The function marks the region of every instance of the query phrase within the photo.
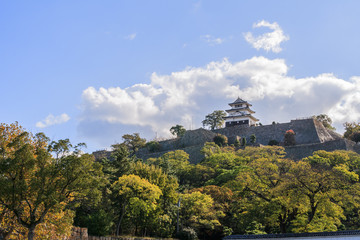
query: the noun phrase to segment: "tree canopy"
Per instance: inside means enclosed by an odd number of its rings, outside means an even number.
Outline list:
[[[204,127],[208,126],[211,130],[217,129],[222,127],[224,123],[224,117],[226,117],[226,113],[224,111],[220,110],[217,110],[212,113],[207,115],[206,115],[205,119],[202,122],[202,123]]]
[[[17,225],[26,228],[28,239],[35,239],[35,230],[40,224],[44,223],[55,214],[65,214],[64,217],[68,217],[69,212],[64,209],[76,199],[80,199],[85,196],[90,189],[93,193],[97,193],[96,188],[102,173],[100,165],[94,163],[93,157],[87,154],[79,155],[75,154],[61,155],[56,154],[57,158],[53,158],[51,152],[47,150],[48,140],[44,134],[39,134],[34,137],[17,124],[0,124],[0,207],[2,214],[6,214],[13,226]]]
[[[332,130],[336,130],[336,128],[332,126],[332,120],[328,115],[324,114],[320,114],[320,115],[313,116],[313,118],[322,123],[324,127],[329,129]]]
[[[345,123],[344,124],[345,131],[344,134],[344,138],[348,138],[349,139],[352,134],[356,132],[360,132],[360,121],[359,123],[353,122],[347,122]]]
[[[122,136],[123,140],[124,140],[122,144],[129,148],[129,149],[131,152],[133,154],[139,150],[140,148],[144,147],[146,143],[146,139],[140,137],[139,133],[134,133],[132,134],[126,134]],[[115,146],[117,145],[112,145]]]
[[[175,125],[177,126],[172,126],[170,129],[171,134],[177,136],[175,137],[180,137],[184,135],[186,131],[186,129],[181,125]]]
[[[135,134],[128,138],[129,143],[114,144],[112,153],[95,163],[91,155],[81,153],[79,145],[72,145],[68,139],[51,142],[42,132],[34,136],[15,123],[10,125],[0,124],[0,238],[35,239],[61,239],[69,235],[72,225],[89,228],[89,234],[100,236],[120,234],[169,238],[178,236],[211,240],[220,239],[232,233],[240,234],[292,233],[303,232],[334,231],[360,228],[360,155],[350,151],[317,151],[303,159],[296,161],[286,158],[285,148],[279,146],[241,147],[211,142],[206,143],[200,152],[202,159],[195,164],[189,162],[189,154],[182,150],[171,151],[143,161],[134,154],[136,147],[132,142],[138,139]],[[293,137],[294,131],[288,131]]]

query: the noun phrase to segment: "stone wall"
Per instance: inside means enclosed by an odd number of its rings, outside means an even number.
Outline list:
[[[256,135],[256,144],[268,145],[270,140],[275,140],[282,143],[284,139],[284,135],[286,131],[291,129],[296,133],[295,138],[297,145],[290,147],[286,147],[286,152],[288,153],[288,157],[297,160],[310,155],[315,151],[320,150],[332,151],[337,150],[351,150],[360,153],[360,145],[356,145],[354,142],[343,139],[341,135],[324,127],[321,122],[308,117],[308,119],[292,120],[287,123],[282,123],[260,126],[254,126],[250,127],[241,125],[219,129],[212,131],[204,129],[188,130],[183,137],[159,142],[161,148],[160,152],[150,153],[147,148],[140,149],[137,154],[138,157],[144,159],[159,157],[167,152],[181,149],[188,153],[190,157],[189,161],[195,164],[200,162],[204,157],[200,152],[205,142],[213,141],[214,136],[219,133],[227,136],[229,140],[229,144],[233,144],[237,137],[246,137],[248,143],[252,134]],[[104,154],[102,151],[99,155]]]
[[[200,151],[203,147],[205,145],[201,144],[200,145],[190,146],[182,148],[178,148],[170,149],[165,151],[161,151],[153,153],[148,153],[148,151],[139,151],[136,155],[137,157],[142,159],[145,160],[151,158],[157,158],[168,152],[176,150],[182,150],[189,154],[189,162],[195,164],[199,163],[204,157],[204,156]]]
[[[71,234],[71,236],[65,240],[88,240],[88,230],[87,228],[73,227]]]
[[[313,152],[320,150],[330,151],[341,150],[351,150],[353,149],[349,149],[345,139],[339,139],[322,143],[305,144],[292,146],[285,147],[285,150],[287,154],[286,157],[295,160],[299,160],[305,157],[307,157],[313,154]]]
[[[178,150],[182,150],[186,152],[190,155],[189,161],[192,163],[198,163],[204,156],[200,152],[205,142],[213,141],[213,139],[217,134],[213,132],[205,129],[200,128],[200,129],[186,131],[183,137],[162,141],[159,142],[161,150],[153,153],[149,152],[147,148],[142,148],[136,153],[137,157],[141,158],[145,160],[149,158],[156,158],[161,156],[165,153],[171,151]]]
[[[339,135],[323,127],[321,123],[311,118],[308,119],[292,120],[288,123],[281,123],[269,125],[248,127],[246,126],[237,126],[215,130],[214,132],[222,134],[229,138],[235,136],[246,137],[249,143],[250,136],[253,134],[256,136],[256,142],[267,146],[270,140],[275,140],[281,143],[284,139],[284,135],[286,131],[292,129],[296,134],[295,138],[297,144],[302,144],[319,143],[323,142],[330,141],[341,138]]]
[[[137,237],[133,237],[121,236],[117,237],[111,236],[112,237],[96,236],[88,236],[88,230],[87,228],[73,227],[72,231],[71,236],[63,240],[166,240],[166,238],[157,238]],[[177,239],[172,239],[175,240]]]
[[[92,236],[88,236],[90,237],[86,240],[166,240],[166,238],[154,238],[138,237],[102,237]],[[173,240],[177,240],[175,239],[170,239]]]

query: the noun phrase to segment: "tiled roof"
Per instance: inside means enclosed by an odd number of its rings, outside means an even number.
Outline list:
[[[238,108],[234,108],[230,109],[224,111],[229,112],[231,112],[239,110],[249,110],[249,112],[254,113],[256,112],[252,110],[248,107],[236,107]]]
[[[239,97],[232,103],[229,103],[229,105],[231,105],[245,103],[251,106],[251,104],[250,104],[246,101],[242,99]]]

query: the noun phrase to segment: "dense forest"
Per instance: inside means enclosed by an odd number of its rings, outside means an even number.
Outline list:
[[[218,239],[231,234],[253,234],[330,231],[360,229],[360,184],[359,180],[360,154],[348,151],[316,151],[313,155],[298,161],[287,159],[283,147],[279,146],[252,147],[248,146],[229,146],[223,141],[206,143],[202,150],[204,158],[199,164],[190,164],[188,154],[181,150],[168,152],[157,158],[150,158],[145,161],[136,157],[135,152],[146,143],[138,134],[124,135],[124,142],[112,146],[113,150],[111,156],[97,161],[89,154],[82,154],[81,149],[85,144],[72,145],[68,139],[51,142],[43,133],[33,135],[16,124],[0,124],[0,235],[5,239],[61,239],[70,233],[72,226],[87,227],[90,235],[100,236],[109,235],[127,235],[169,237],[184,239]]]

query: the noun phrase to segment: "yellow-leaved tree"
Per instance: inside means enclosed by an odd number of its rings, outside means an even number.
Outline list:
[[[80,155],[78,151],[70,152],[72,146],[68,140],[61,144],[54,142],[49,145],[49,140],[43,133],[39,133],[34,136],[26,131],[16,123],[10,124],[0,124],[0,211],[1,221],[0,232],[3,236],[21,239],[26,236],[28,240],[37,239],[57,239],[64,235],[68,235],[72,224],[73,213],[66,209],[67,205],[82,198],[90,192],[96,193],[96,187],[101,177],[101,167],[94,163],[93,156],[86,154]],[[48,146],[57,146],[55,154],[57,158],[52,157],[52,148]]]

